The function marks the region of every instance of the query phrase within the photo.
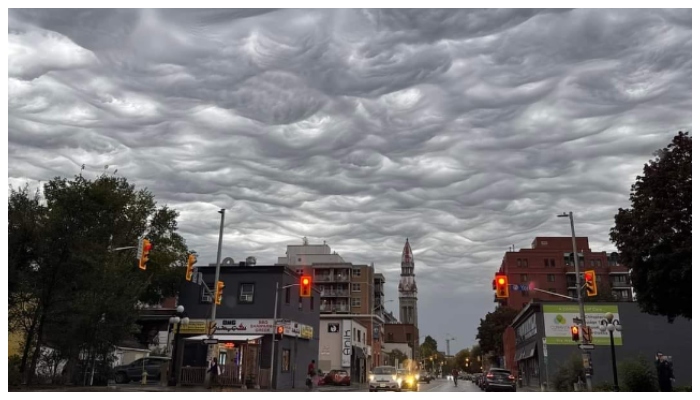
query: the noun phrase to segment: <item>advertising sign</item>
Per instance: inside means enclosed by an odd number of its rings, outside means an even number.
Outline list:
[[[543,310],[545,333],[548,345],[569,345],[574,346],[580,343],[572,341],[570,328],[574,323],[574,318],[579,318],[579,306],[575,305],[543,305]],[[604,314],[609,313],[613,314],[613,324],[620,324],[620,317],[617,305],[584,305],[584,309],[586,322],[591,328],[592,343],[598,346],[610,346],[610,340],[608,331],[601,332],[599,326],[608,324]],[[622,332],[616,330],[613,335],[615,345],[623,345]]]
[[[342,341],[341,346],[342,352],[341,363],[341,367],[346,368],[351,367],[352,341],[352,330],[351,321],[347,320],[342,320]]]
[[[272,319],[216,319],[216,334],[273,334],[273,323]]]
[[[206,334],[206,320],[202,320],[192,319],[187,325],[183,324],[180,327],[180,334],[188,335],[191,334]]]

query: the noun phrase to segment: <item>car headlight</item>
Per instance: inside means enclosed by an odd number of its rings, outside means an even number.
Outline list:
[[[374,381],[375,377],[374,375],[370,374],[369,376],[369,380],[372,381]]]
[[[396,375],[394,375],[393,374],[392,379],[396,381],[397,380],[398,380]]]
[[[416,380],[420,379],[420,375],[418,374],[416,374],[415,377]]]

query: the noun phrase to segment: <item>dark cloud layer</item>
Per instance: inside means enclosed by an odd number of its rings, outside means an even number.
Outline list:
[[[262,263],[271,263],[305,235],[315,242],[325,240],[347,259],[357,263],[372,263],[388,277],[388,294],[395,297],[402,243],[409,236],[417,259],[421,331],[444,340],[446,332],[458,337],[455,347],[471,345],[480,317],[493,307],[489,280],[509,245],[527,247],[535,235],[567,235],[569,226],[554,217],[558,212],[572,210],[577,214],[579,235],[589,236],[594,248],[612,250],[607,234],[617,207],[626,206],[629,187],[655,149],[665,146],[676,131],[691,129],[691,14],[689,10],[20,10],[9,11],[9,183],[16,185],[76,174],[84,163],[90,173],[100,173],[105,165],[155,193],[160,201],[181,210],[181,230],[205,261],[215,259],[220,207],[228,209],[224,250],[236,259],[255,254]]]

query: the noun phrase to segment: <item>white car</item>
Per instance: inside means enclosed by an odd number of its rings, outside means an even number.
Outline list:
[[[390,391],[401,392],[401,382],[396,369],[394,366],[378,366],[380,367],[375,367],[369,377],[369,392],[386,391]]]

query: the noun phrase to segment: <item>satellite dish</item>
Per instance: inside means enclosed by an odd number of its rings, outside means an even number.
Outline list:
[[[222,265],[226,266],[230,266],[235,265],[234,259],[230,257],[226,257],[222,262]]]

